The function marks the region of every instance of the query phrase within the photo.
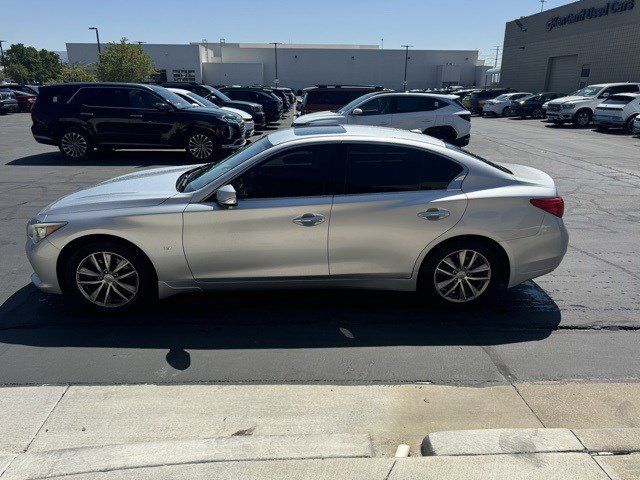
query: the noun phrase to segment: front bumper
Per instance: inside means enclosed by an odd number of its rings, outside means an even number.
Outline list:
[[[255,129],[255,125],[253,121],[252,120],[250,121],[245,121],[245,138],[247,138],[251,137],[254,133]]]
[[[554,121],[558,121],[567,122],[572,120],[575,112],[571,111],[547,111],[547,116],[548,120]]]
[[[31,277],[31,281],[41,290],[48,293],[60,294],[62,293],[56,269],[56,265],[60,250],[56,247],[46,238],[35,244],[30,238],[27,238],[25,249],[27,257],[34,271]]]
[[[266,125],[266,118],[265,114],[262,110],[261,112],[253,113],[252,114],[253,119],[255,127],[262,127]]]

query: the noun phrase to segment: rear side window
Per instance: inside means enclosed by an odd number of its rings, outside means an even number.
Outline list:
[[[405,113],[437,110],[448,105],[448,103],[443,100],[424,96],[396,96],[395,99],[396,104],[395,109],[395,113]]]
[[[345,105],[353,100],[362,96],[369,91],[345,91],[338,89],[333,90],[312,90],[307,92],[306,97],[306,103],[311,104],[339,106]]]
[[[625,105],[629,103],[634,100],[634,98],[629,96],[621,95],[613,95],[605,100],[603,103],[605,104],[612,105]]]
[[[123,108],[129,106],[128,90],[120,88],[81,88],[73,98],[73,103],[89,106],[104,107],[118,107]]]
[[[431,152],[410,148],[384,145],[364,144],[346,144],[347,157],[345,190],[345,194],[361,194],[446,189],[447,185],[458,175],[462,172],[462,167],[456,163]]]
[[[638,85],[634,84],[631,84],[627,85],[622,85],[609,87],[609,88],[604,91],[609,94],[612,95],[619,93],[627,93],[636,92],[640,91]]]

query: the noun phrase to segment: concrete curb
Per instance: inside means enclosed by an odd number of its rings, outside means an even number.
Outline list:
[[[494,429],[447,431],[431,433],[424,438],[421,447],[421,453],[425,456],[442,456],[487,455],[532,453],[569,452],[586,452],[585,448],[570,429],[541,429]]]
[[[245,436],[176,441],[154,442],[59,450],[36,453],[26,453],[18,456],[10,463],[1,480],[24,480],[56,477],[68,475],[170,465],[261,460],[321,459],[332,458],[370,458],[373,454],[370,438],[366,435],[335,435]]]

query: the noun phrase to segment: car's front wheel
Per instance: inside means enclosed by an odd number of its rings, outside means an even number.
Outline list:
[[[585,127],[590,124],[592,119],[592,115],[591,111],[587,109],[583,109],[578,111],[573,118],[573,122],[574,126],[579,127]]]
[[[204,131],[194,131],[188,135],[186,142],[186,152],[188,157],[195,162],[212,162],[218,158],[219,150],[219,146],[217,138],[212,133]]]
[[[442,304],[457,307],[478,303],[495,295],[503,286],[503,268],[498,254],[491,246],[481,241],[473,240],[462,240],[448,243],[432,252],[423,266],[420,277],[420,288],[432,298]]]
[[[136,249],[115,243],[105,242],[87,245],[77,250],[71,257],[65,267],[65,291],[72,299],[81,304],[103,311],[113,311],[129,309],[137,305],[143,300],[153,299],[153,274],[146,260]]]
[[[512,114],[513,110],[511,106],[506,106],[502,111],[502,116],[505,117],[510,117]]]
[[[545,115],[543,109],[539,108],[535,108],[537,109],[534,109],[531,115],[533,119],[542,119]]]
[[[82,160],[88,158],[93,148],[90,136],[81,130],[70,129],[65,131],[64,131],[59,140],[59,149],[64,157],[70,160]]]

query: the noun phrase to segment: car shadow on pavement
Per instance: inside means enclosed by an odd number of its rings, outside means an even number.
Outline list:
[[[546,338],[559,326],[561,315],[558,306],[536,283],[529,281],[503,294],[496,302],[462,311],[427,304],[418,294],[401,292],[315,290],[241,292],[222,292],[176,296],[122,315],[100,314],[70,305],[62,296],[43,294],[31,285],[23,287],[0,306],[0,343],[48,347],[83,348],[133,348],[168,349],[167,361],[178,370],[188,368],[188,360],[181,356],[181,351],[192,349],[283,349],[388,346],[474,345],[481,346],[536,341]]]

